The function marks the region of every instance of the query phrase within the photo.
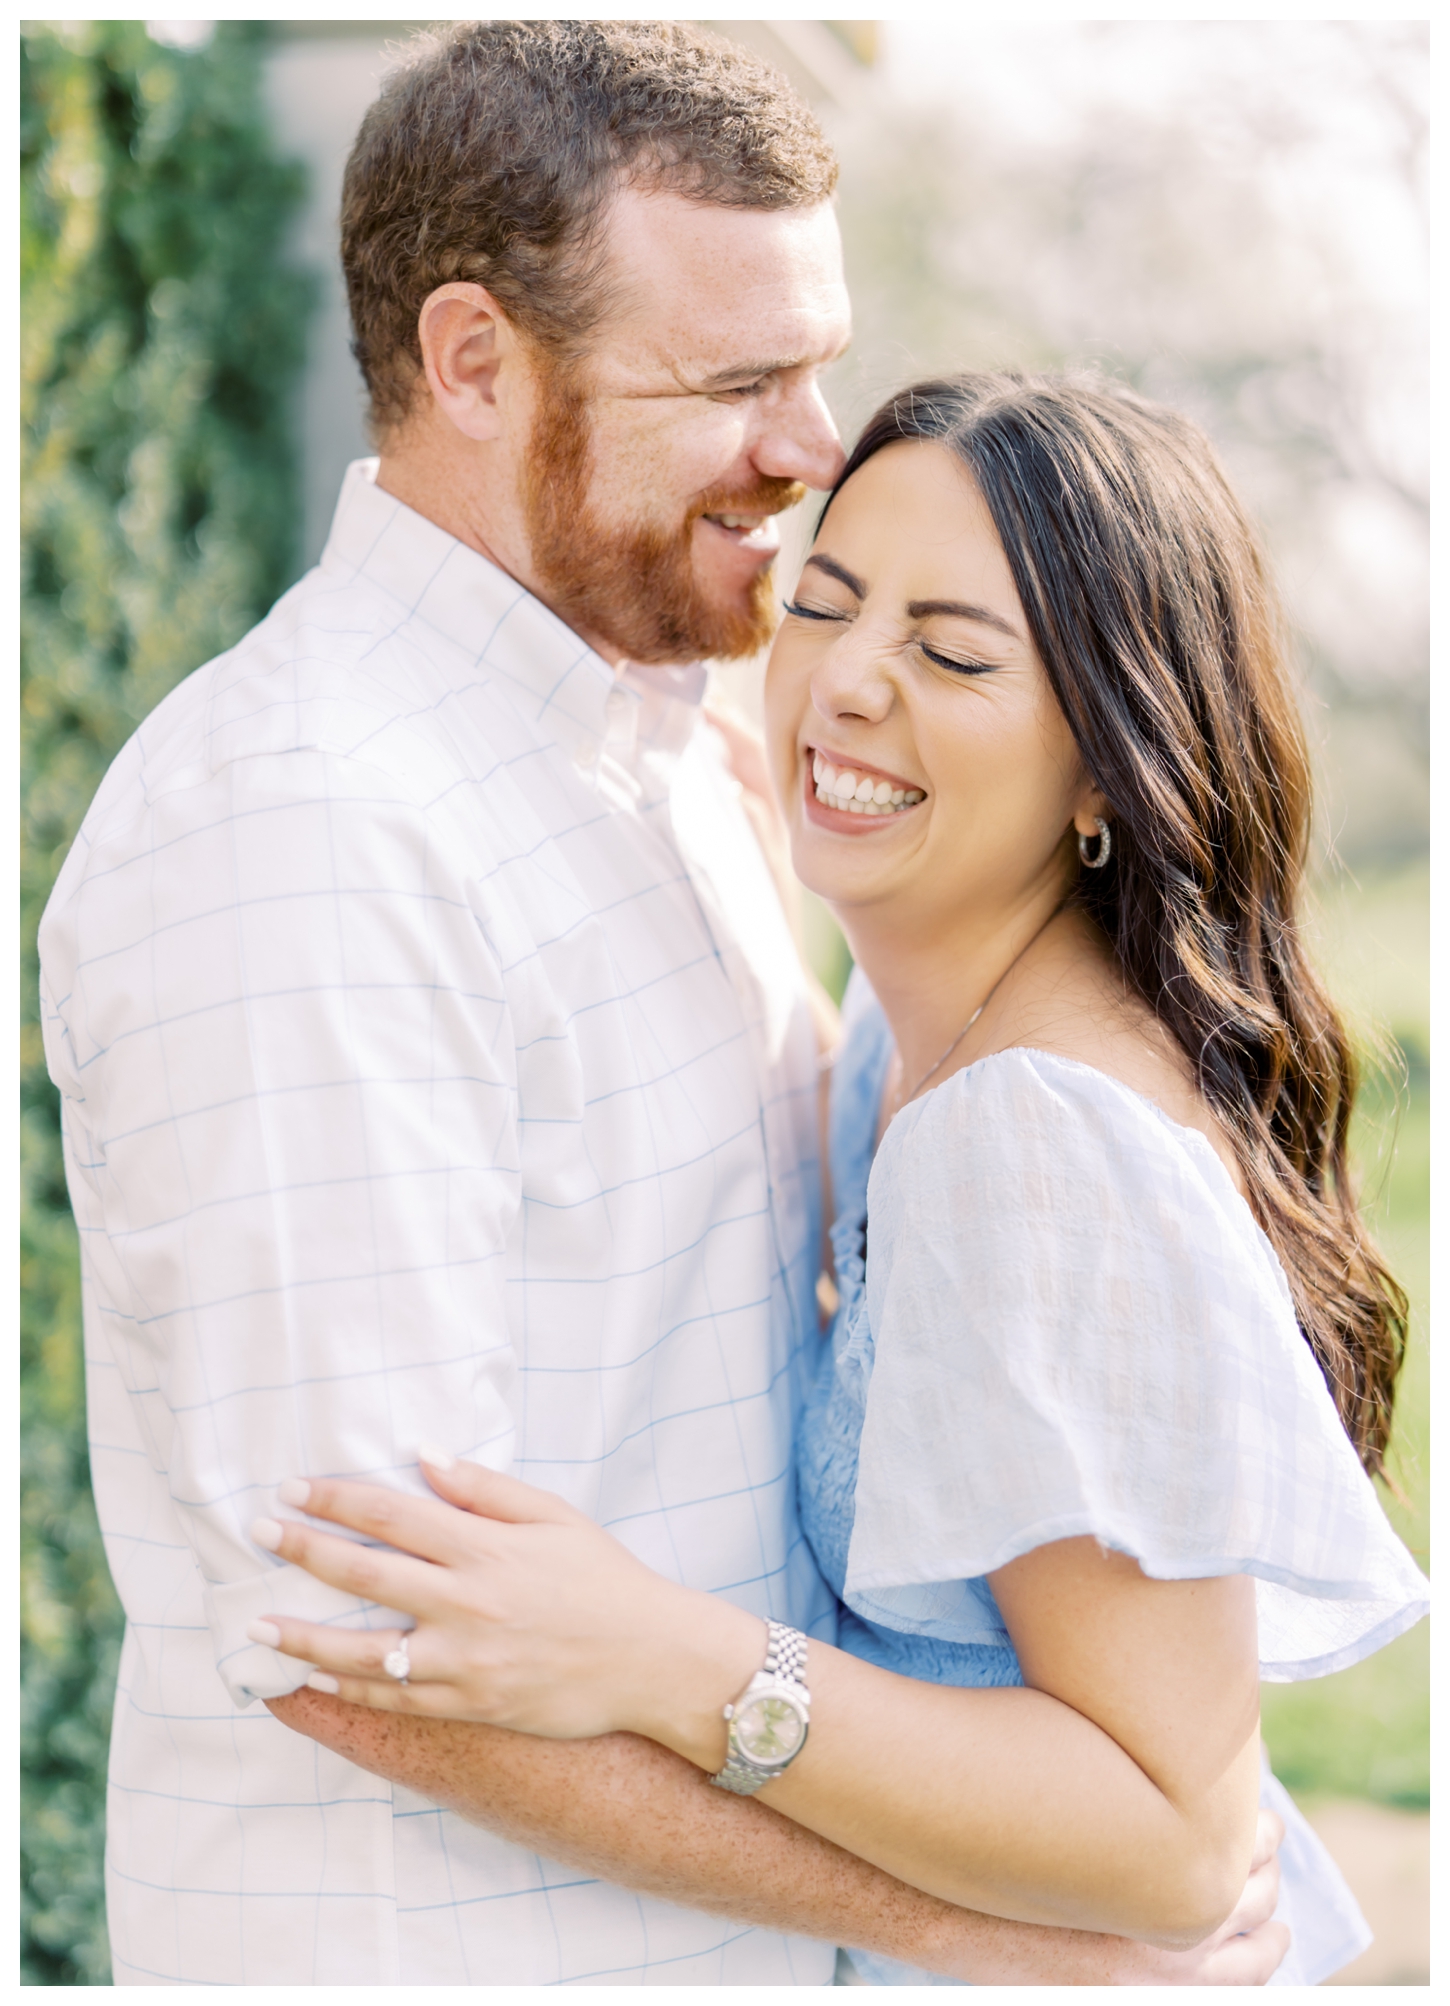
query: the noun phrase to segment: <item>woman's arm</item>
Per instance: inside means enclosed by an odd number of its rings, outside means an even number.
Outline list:
[[[956,1690],[905,1679],[817,1645],[810,1650],[811,1728],[805,1752],[762,1796],[765,1801],[909,1882],[958,1903],[1026,1921],[1104,1929],[1167,1945],[1196,1943],[1220,1923],[1238,1897],[1252,1846],[1259,1786],[1256,1642],[1252,1583],[1241,1577],[1200,1582],[1149,1582],[1133,1562],[1084,1538],[1049,1544],[1000,1571],[992,1585],[1029,1683],[1026,1688]]]
[[[993,1583],[1032,1689],[953,1689],[902,1678],[815,1643],[809,1657],[813,1723],[805,1751],[761,1800],[888,1873],[956,1905],[1026,1922],[1099,1930],[1171,1946],[1200,1942],[1227,1915],[1248,1873],[1258,1788],[1257,1667],[1252,1583],[1242,1579],[1158,1583],[1088,1539],[1049,1545],[1002,1570]],[[465,1513],[370,1487],[319,1482],[287,1499],[422,1558],[342,1542],[297,1524],[257,1529],[271,1549],[337,1585],[417,1616],[407,1688],[378,1675],[397,1633],[344,1632],[279,1621],[282,1648],[331,1670],[344,1698],[403,1712],[460,1717],[564,1739],[623,1730],[643,1734],[712,1772],[725,1760],[723,1710],[762,1662],[763,1625],[728,1602],[665,1582],[561,1500],[469,1464],[428,1475]]]

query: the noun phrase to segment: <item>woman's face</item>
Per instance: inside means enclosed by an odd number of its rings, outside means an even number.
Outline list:
[[[912,441],[885,447],[852,477],[830,508],[773,647],[765,703],[773,774],[788,819],[795,869],[805,885],[849,916],[879,907],[895,922],[933,926],[1008,918],[1046,893],[1056,900],[1077,868],[1073,822],[1089,833],[1103,802],[1090,783],[1032,640],[1000,539],[974,482],[959,461],[940,444]]]

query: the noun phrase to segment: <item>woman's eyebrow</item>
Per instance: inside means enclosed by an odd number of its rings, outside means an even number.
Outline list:
[[[911,619],[922,619],[937,615],[964,618],[994,628],[1010,638],[1020,642],[1023,638],[1017,629],[999,615],[984,607],[969,603],[946,600],[917,600],[908,603],[906,610]]]
[[[837,561],[823,554],[814,553],[806,559],[806,564],[815,566],[841,583],[859,599],[864,600],[868,589],[866,583]]]

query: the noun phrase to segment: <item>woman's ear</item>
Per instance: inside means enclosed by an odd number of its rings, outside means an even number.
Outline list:
[[[1074,830],[1079,836],[1091,838],[1098,834],[1097,823],[1098,818],[1110,822],[1111,816],[1106,797],[1096,786],[1089,782],[1076,803],[1073,819]]]
[[[519,339],[512,325],[487,290],[475,283],[453,282],[435,289],[424,302],[418,322],[419,341],[429,390],[437,406],[461,434],[480,443],[501,437],[506,425],[500,405],[501,380],[519,360]]]

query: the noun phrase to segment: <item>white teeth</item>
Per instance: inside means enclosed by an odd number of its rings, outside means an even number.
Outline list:
[[[731,529],[753,529],[756,525],[756,518],[730,514],[719,514],[712,519],[722,526]]]
[[[817,800],[834,811],[875,816],[890,815],[925,799],[924,790],[905,788],[874,776],[859,775],[850,768],[835,769],[824,755],[812,749],[812,772]]]
[[[925,797],[919,792],[897,790],[898,799],[882,802],[873,799],[862,800],[856,792],[849,795],[828,786],[824,777],[815,783],[816,798],[824,805],[837,811],[872,816],[890,816],[914,805]]]

